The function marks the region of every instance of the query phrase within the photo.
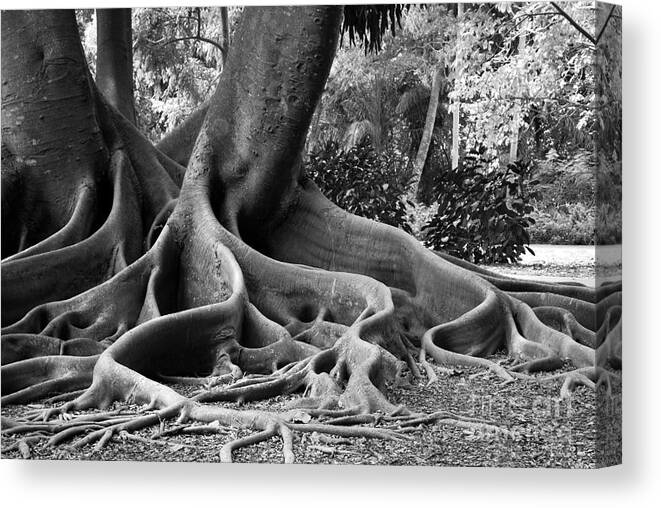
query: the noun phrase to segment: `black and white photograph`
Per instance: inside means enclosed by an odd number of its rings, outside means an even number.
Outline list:
[[[595,469],[622,464],[622,189],[622,6],[592,1],[407,4],[134,6],[31,9],[16,3],[2,9],[1,452],[3,461],[104,461],[512,468]]]

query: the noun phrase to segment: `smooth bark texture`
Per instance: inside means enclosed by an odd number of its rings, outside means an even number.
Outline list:
[[[342,14],[340,7],[246,8],[219,85],[202,122],[191,122],[197,138],[183,167],[152,145],[96,89],[86,69],[72,11],[7,12],[3,14],[3,193],[3,230],[2,295],[2,404],[23,403],[61,392],[70,402],[39,415],[53,445],[87,433],[77,444],[106,443],[115,433],[136,430],[173,417],[256,430],[255,435],[227,443],[220,455],[230,461],[233,450],[279,435],[285,462],[293,461],[292,432],[313,432],[386,439],[402,438],[394,429],[363,427],[358,423],[384,421],[403,426],[436,420],[484,429],[485,423],[441,412],[414,415],[388,401],[388,388],[404,374],[417,378],[430,368],[425,356],[450,365],[474,365],[491,370],[504,380],[531,380],[526,372],[554,368],[566,360],[578,369],[566,375],[565,396],[575,384],[592,384],[615,374],[604,369],[621,361],[619,284],[592,289],[521,281],[500,277],[465,262],[432,253],[403,231],[348,214],[328,201],[302,173],[301,152],[311,118],[332,64]],[[119,421],[111,412],[63,425],[52,416],[70,411],[106,407],[117,400],[145,404],[156,412]],[[294,409],[278,414],[229,408],[204,402],[254,400],[302,391]],[[502,348],[522,362],[518,369],[506,369],[484,357]],[[175,382],[205,387],[192,398],[185,397],[167,385]],[[32,424],[13,422],[5,432],[32,432]]]
[[[220,8],[221,15],[222,33],[222,45],[224,49],[222,53],[222,61],[223,69],[227,58],[227,52],[229,49],[231,43],[230,38],[229,17],[228,8],[229,7],[225,6]]]
[[[512,135],[510,143],[509,162],[513,163],[518,159],[519,141],[521,128],[518,126],[521,119],[521,105],[517,104],[514,108],[513,115],[513,122],[515,126],[515,130]],[[521,32],[518,38],[518,51],[521,55],[525,49],[526,39],[525,32],[524,32],[526,25],[524,20],[520,28]]]
[[[246,233],[265,228],[282,217],[292,198],[301,169],[301,153],[311,118],[324,86],[335,54],[341,17],[341,7],[305,9],[262,9],[247,17],[237,30],[227,65],[221,76],[220,84],[208,112],[206,128],[215,157],[214,170],[224,193],[223,203],[217,203],[219,217],[227,217],[229,227],[236,232],[236,221],[246,228]]]
[[[135,124],[136,118],[134,103],[132,33],[131,8],[122,9],[96,9],[97,36],[96,84],[103,95],[108,99],[109,103],[125,116],[131,123]]]
[[[461,108],[460,101],[457,97],[452,103],[451,108],[453,121],[452,126],[451,166],[453,170],[459,166],[460,136],[460,112]],[[458,38],[461,38],[461,19],[464,13],[464,7],[463,3],[457,3],[457,16]],[[457,79],[456,74],[463,56],[458,45],[456,50],[454,66],[455,80]]]
[[[432,138],[435,123],[444,71],[439,64],[433,76],[431,93],[426,115],[424,129],[414,164],[414,179],[412,182],[415,197],[419,195],[420,189],[419,187]]]

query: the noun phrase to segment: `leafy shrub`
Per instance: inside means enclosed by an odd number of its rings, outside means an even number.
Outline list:
[[[357,145],[344,150],[335,140],[328,140],[318,150],[310,154],[307,166],[307,173],[329,199],[348,212],[400,228],[407,232],[412,232],[407,220],[407,202],[405,197],[410,185],[410,173],[401,169],[407,166],[407,160],[399,153],[391,149],[381,154],[377,154],[368,141],[362,141]]]
[[[622,210],[620,204],[600,203],[597,208],[596,223],[596,241],[598,245],[608,245],[621,243],[622,239]]]
[[[528,180],[529,169],[526,164],[519,162],[508,165],[505,170],[486,171],[486,162],[472,155],[467,155],[461,167],[443,174],[437,184],[437,200],[439,204],[437,213],[424,228],[426,245],[433,248],[476,263],[489,263],[516,262],[525,251],[525,245],[530,243],[527,227],[535,222],[529,215],[534,209],[529,203],[531,196],[526,189],[537,182]]]
[[[423,203],[420,202],[416,203],[411,203],[408,207],[407,214],[408,212],[408,222],[411,228],[411,234],[419,240],[424,239],[424,234],[423,229],[428,222],[436,215],[438,208],[438,204],[434,203],[430,205],[426,205]]]
[[[606,206],[616,208],[621,208],[622,196],[622,174],[621,161],[611,161],[601,157],[596,172],[597,178],[596,199],[599,206]]]
[[[590,245],[594,243],[595,233],[595,217],[594,208],[581,203],[567,203],[554,208],[548,208],[544,210],[538,209],[532,215],[536,222],[529,229],[530,237],[534,243],[543,243],[559,245]]]
[[[614,244],[621,243],[622,239],[622,174],[621,161],[609,161],[601,158],[597,173],[596,241],[599,245]]]
[[[587,150],[578,150],[570,157],[566,159],[561,159],[555,150],[551,149],[547,154],[545,159],[538,162],[534,173],[539,182],[537,188],[541,198],[538,207],[544,209],[555,207],[568,203],[582,203],[588,205],[594,205],[595,201],[596,184],[595,180],[596,164],[593,151]]]
[[[609,244],[621,242],[621,201],[622,197],[621,162],[598,159],[590,151],[580,150],[567,160],[561,160],[551,151],[544,161],[539,163],[536,174],[540,181],[538,188],[540,197],[532,202],[536,209],[532,216],[536,222],[529,230],[530,236],[534,243],[566,244],[576,245]]]

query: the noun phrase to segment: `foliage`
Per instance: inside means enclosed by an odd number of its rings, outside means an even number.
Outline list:
[[[431,205],[427,205],[421,202],[409,204],[408,211],[408,222],[411,228],[411,234],[421,241],[424,237],[423,228],[436,214],[438,209],[438,202]]]
[[[536,206],[544,209],[557,207],[568,203],[580,203],[591,207],[595,206],[596,180],[596,165],[594,152],[583,149],[577,151],[570,157],[564,159],[560,158],[555,150],[551,149],[543,160],[539,161],[534,172],[536,177],[539,181],[537,188],[541,197]]]
[[[574,27],[548,2],[517,3],[507,2],[496,4],[467,4],[461,17],[455,4],[346,6],[342,32],[346,44],[340,47],[310,130],[306,151],[322,153],[330,140],[349,153],[354,145],[370,142],[377,155],[398,152],[391,165],[401,162],[400,171],[406,172],[420,145],[433,75],[441,67],[443,82],[431,143],[415,201],[434,206],[434,178],[450,172],[452,136],[449,106],[452,101],[459,101],[461,114],[460,155],[478,150],[491,160],[494,172],[507,165],[510,144],[517,139],[518,157],[529,161],[540,181],[540,199],[533,201],[540,222],[533,231],[533,238],[587,238],[582,228],[570,230],[573,219],[556,210],[559,206],[579,203],[593,208],[592,215],[616,218],[622,215],[611,205],[621,200],[621,179],[608,169],[594,177],[596,168],[613,168],[621,158],[621,105],[620,10],[596,9],[590,2],[559,3],[576,22],[595,35],[608,19],[608,27],[598,45]],[[155,142],[206,99],[216,83],[223,63],[220,49],[225,42],[219,8],[185,8],[133,9],[135,92],[139,127]],[[78,11],[79,28],[93,73],[96,49],[94,10]],[[620,238],[617,228],[606,225],[598,237]],[[229,8],[230,32],[237,13],[241,8]],[[606,201],[609,210],[593,210]],[[600,161],[596,162],[595,141]]]
[[[621,242],[621,204],[622,196],[621,163],[596,157],[594,153],[586,150],[579,150],[569,159],[560,159],[554,151],[550,152],[545,160],[541,161],[535,171],[535,176],[541,182],[537,185],[538,197],[533,202],[536,210],[533,216],[537,222],[529,231],[533,243],[570,244],[611,244]]]
[[[500,148],[510,143],[516,133],[520,133],[520,150],[527,155],[540,156],[552,148],[565,158],[578,149],[593,149],[594,132],[599,128],[607,136],[612,136],[607,145],[619,146],[620,129],[617,125],[620,117],[621,101],[618,91],[621,62],[614,48],[603,50],[588,39],[546,2],[528,2],[521,4],[485,4],[468,10],[459,22],[461,36],[457,38],[457,58],[453,67],[454,85],[449,97],[460,101],[462,112],[462,140],[466,151],[484,147],[490,156],[497,156]],[[562,7],[578,24],[595,33],[600,27],[596,21],[595,6],[586,2],[562,3]],[[617,39],[617,25],[611,22],[609,34]],[[600,53],[609,57],[597,58]]]
[[[215,87],[222,67],[222,52],[220,48],[228,45],[223,39],[221,16],[221,8],[207,7],[178,7],[180,8],[133,9],[134,53],[134,77],[140,126],[156,141],[184,119],[211,94]],[[234,10],[230,10],[231,20],[235,15]]]
[[[608,203],[601,203],[596,207],[595,230],[596,241],[597,245],[605,245],[620,244],[622,241],[622,212],[621,203],[614,204]]]
[[[350,45],[354,45],[357,39],[364,46],[365,52],[377,52],[381,50],[383,35],[390,29],[392,35],[395,35],[396,24],[401,26],[402,13],[409,8],[408,5],[396,4],[385,4],[381,5],[345,5],[342,29],[342,36],[348,31]]]
[[[176,8],[132,8],[134,72],[134,91],[138,126],[155,142],[189,115],[199,104],[209,97],[217,82],[222,66],[222,47],[227,46],[222,34],[221,8],[205,7],[180,7]],[[96,17],[93,10],[77,11],[78,22],[81,38],[90,69],[94,74],[96,57]],[[240,9],[232,7],[229,11],[230,28]]]
[[[535,222],[528,230],[532,243],[539,243],[561,245],[609,245],[622,243],[622,220],[621,209],[620,205],[600,204],[596,207],[588,207],[581,203],[567,203],[556,208],[536,209],[531,215]]]
[[[360,141],[360,137],[355,136],[355,128],[361,128],[365,132],[369,131],[372,144],[378,153],[390,141],[396,119],[390,112],[395,108],[398,99],[397,88],[399,84],[398,73],[383,73],[378,64],[379,57],[372,54],[365,55],[360,49],[353,47],[339,52],[333,64],[324,94],[318,107],[308,141],[309,151],[314,151],[320,148],[329,140],[335,140],[342,143],[347,150],[353,144]]]
[[[369,142],[363,141],[345,150],[335,141],[329,140],[318,150],[309,155],[307,166],[307,173],[329,199],[342,208],[352,213],[400,228],[407,232],[411,231],[407,218],[407,204],[405,197],[408,190],[408,179],[406,173],[400,170],[406,163],[402,155],[392,150],[377,154]]]
[[[595,170],[596,174],[596,198],[598,205],[605,205],[621,207],[622,197],[622,173],[621,160],[613,161],[600,157]]]
[[[433,248],[476,263],[515,263],[525,251],[525,245],[530,243],[527,227],[535,222],[529,215],[533,210],[527,188],[536,182],[529,180],[529,167],[523,162],[510,163],[504,171],[487,171],[490,162],[469,153],[461,166],[442,175],[437,184],[437,198],[439,205],[437,213],[424,228],[426,245]]]
[[[594,207],[588,207],[581,203],[567,203],[559,206],[535,210],[532,215],[535,222],[529,229],[530,238],[535,243],[562,245],[590,245],[594,243],[595,235],[595,218]]]
[[[410,128],[422,130],[434,64],[437,60],[438,52],[429,46],[418,28],[412,31],[417,24],[410,22],[421,17],[438,20],[442,29],[450,30],[450,20],[444,14],[448,9],[444,4],[425,7],[413,6],[403,11],[400,29],[395,37],[387,33],[383,34],[380,53],[368,53],[350,44],[340,49],[334,62],[309,140],[309,147],[313,150],[328,139],[343,140],[347,131],[357,122],[368,120],[375,135],[371,139],[377,151],[387,144],[396,143],[403,153],[415,152],[421,135]],[[412,93],[405,102],[412,108],[421,107],[423,111],[419,127],[411,124],[410,114],[400,103],[404,94],[413,88],[420,88],[423,105]],[[420,50],[416,49],[417,43],[425,47]]]

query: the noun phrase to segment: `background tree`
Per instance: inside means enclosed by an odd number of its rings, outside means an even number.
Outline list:
[[[599,58],[595,44],[563,16],[552,4],[538,2],[525,4],[466,4],[460,30],[456,23],[457,5],[412,6],[402,14],[402,30],[395,39],[386,34],[381,53],[370,55],[346,45],[339,51],[310,134],[309,150],[314,151],[318,139],[353,140],[379,132],[378,144],[386,145],[406,155],[401,172],[405,181],[412,172],[420,175],[419,203],[409,211],[414,232],[435,213],[437,201],[436,181],[452,172],[452,152],[462,162],[464,155],[478,153],[489,162],[484,169],[504,173],[514,156],[529,165],[534,180],[542,181],[538,198],[533,199],[535,225],[529,227],[533,243],[593,243],[597,235],[600,242],[619,242],[622,221],[614,210],[603,211],[599,223],[613,225],[596,232],[595,173],[608,180],[599,188],[619,190],[620,132],[621,102],[617,96],[621,71],[617,48],[611,45],[608,58]],[[435,69],[442,67],[438,57],[443,54],[452,65],[461,52],[471,57],[460,61],[459,69],[445,64],[445,77],[430,144],[422,171],[412,169],[417,155],[425,151],[422,139]],[[562,3],[561,10],[597,36],[608,18],[611,29],[605,33],[617,40],[619,14],[607,9],[597,21],[595,8],[590,2]],[[610,146],[608,160],[596,161],[593,148],[595,139]],[[449,112],[458,100],[461,105],[461,131]],[[374,93],[377,74],[382,85],[378,95]],[[602,82],[608,91],[594,94]],[[600,202],[617,201],[617,196]]]
[[[101,88],[103,81],[97,74],[97,52],[116,53],[118,48],[128,46],[120,40],[116,45],[98,42],[97,32],[105,30],[114,38],[119,32],[110,24],[97,22],[100,16],[109,15],[120,16],[123,11],[130,12],[130,19],[125,19],[124,35],[130,40],[127,54],[134,53],[135,61],[129,59],[135,88],[134,100],[137,107],[139,127],[153,141],[157,141],[188,117],[212,92],[218,81],[218,75],[229,46],[233,22],[241,11],[241,7],[180,7],[176,8],[140,8],[129,10],[118,9],[80,10],[77,15],[81,37],[90,68]]]
[[[131,9],[98,9],[96,13],[98,18],[97,29],[97,41],[96,82],[100,91],[108,100],[114,106],[129,120],[134,124],[136,120],[133,92],[133,65]]]
[[[578,369],[559,375],[567,379],[563,390],[611,375],[603,367],[620,361],[620,284],[597,289],[506,279],[449,256],[437,255],[401,230],[352,215],[331,204],[304,175],[301,157],[311,120],[329,73],[342,26],[369,47],[380,48],[384,32],[395,24],[402,10],[398,7],[310,7],[244,8],[224,68],[184,168],[147,140],[98,90],[87,68],[73,11],[6,11],[2,17],[3,139],[2,404],[26,402],[58,391],[68,401],[55,412],[108,407],[114,400],[147,404],[154,411],[119,422],[112,413],[97,415],[95,423],[77,420],[63,428],[56,420],[39,426],[53,444],[87,433],[77,444],[104,443],[116,432],[134,430],[176,417],[256,430],[251,437],[228,442],[220,455],[230,461],[233,449],[280,435],[285,462],[293,461],[292,432],[315,432],[392,439],[401,437],[395,430],[360,426],[380,412],[392,421],[413,423],[441,418],[465,426],[485,427],[469,418],[438,413],[421,418],[391,404],[386,391],[405,367],[417,378],[428,354],[441,363],[487,367],[507,381],[569,361]],[[297,409],[280,414],[205,404],[211,401],[247,401],[304,390]],[[523,362],[511,371],[483,357],[503,348]],[[208,387],[190,399],[167,385],[173,381],[203,383]],[[30,425],[2,420],[8,432],[30,432]],[[327,416],[354,418],[324,424]],[[38,415],[49,421],[53,412]]]

